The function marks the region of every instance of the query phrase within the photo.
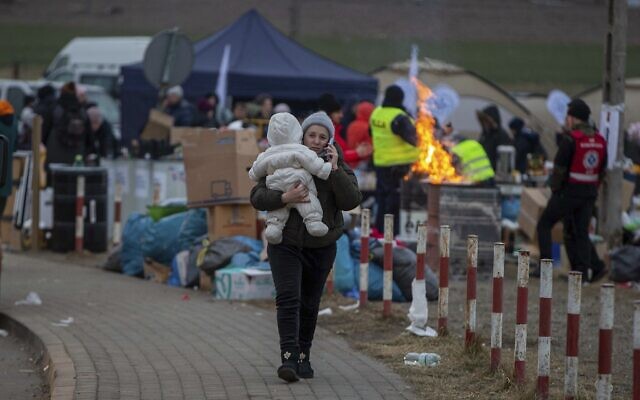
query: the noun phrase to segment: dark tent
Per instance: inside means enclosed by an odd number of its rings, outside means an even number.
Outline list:
[[[254,9],[244,14],[234,23],[213,35],[201,40],[194,45],[195,60],[191,74],[183,84],[186,97],[192,101],[208,92],[214,91],[225,45],[231,46],[227,90],[232,97],[251,98],[260,93],[270,93],[277,101],[304,102],[315,101],[322,93],[329,92],[344,100],[354,95],[364,99],[375,100],[377,92],[377,80],[326,59],[285,36],[266,20]],[[145,80],[141,63],[122,67],[123,82],[121,87],[122,133],[125,144],[138,136],[145,124],[149,111],[157,102],[157,91]]]

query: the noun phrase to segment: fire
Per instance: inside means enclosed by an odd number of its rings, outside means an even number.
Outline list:
[[[432,91],[418,80],[413,78],[413,82],[416,87],[419,100],[419,108],[418,117],[416,121],[416,130],[418,138],[418,146],[420,150],[420,159],[412,165],[411,172],[417,174],[425,174],[429,176],[429,181],[438,184],[445,182],[460,182],[464,178],[457,174],[450,154],[446,151],[438,140],[434,136],[435,121],[428,109],[425,101],[433,95]]]

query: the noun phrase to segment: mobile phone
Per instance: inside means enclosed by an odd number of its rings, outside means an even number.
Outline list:
[[[328,143],[319,155],[325,162],[328,162],[329,160],[329,156],[327,152],[327,149],[329,145],[333,145],[334,141],[334,139],[335,138],[331,137],[328,142]]]

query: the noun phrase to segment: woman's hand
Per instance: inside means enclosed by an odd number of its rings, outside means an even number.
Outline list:
[[[332,171],[334,171],[338,169],[338,157],[339,159],[338,153],[336,148],[333,144],[329,144],[326,148],[326,153],[328,157],[329,161],[332,165]]]
[[[306,186],[301,183],[297,183],[293,188],[286,192],[282,194],[281,201],[286,204],[291,203],[305,203],[310,202],[309,196],[309,192]]]

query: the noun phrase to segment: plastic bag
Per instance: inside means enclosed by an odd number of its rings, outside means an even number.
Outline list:
[[[159,221],[148,228],[142,238],[142,252],[144,257],[148,257],[162,264],[170,265],[175,255],[181,250],[180,245],[178,240],[181,227],[187,216],[187,212],[176,214],[163,218]]]
[[[122,264],[122,270],[124,274],[132,276],[142,276],[143,272],[143,264],[144,258],[142,250],[142,242],[145,232],[153,223],[152,218],[140,213],[132,213],[127,220],[123,231],[122,240],[122,250],[120,259]]]
[[[640,281],[640,247],[636,246],[623,246],[611,252],[610,256],[611,266],[610,279],[615,282]]]

